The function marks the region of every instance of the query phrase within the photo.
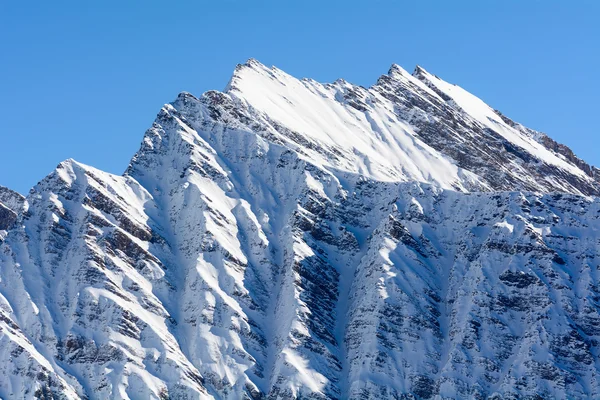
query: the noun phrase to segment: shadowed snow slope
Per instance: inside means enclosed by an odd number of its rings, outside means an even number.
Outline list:
[[[447,83],[418,67],[412,76],[395,64],[368,89],[339,80],[329,85],[298,78],[251,60],[237,67],[225,92],[210,91],[197,98],[185,92],[161,109],[123,176],[115,176],[67,159],[33,189],[25,200],[0,187],[0,398],[247,399],[513,398],[592,398],[600,396],[598,345],[600,338],[598,250],[600,229],[597,170],[545,135],[515,123],[459,87]]]

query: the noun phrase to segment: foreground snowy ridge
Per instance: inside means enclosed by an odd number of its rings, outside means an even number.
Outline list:
[[[251,60],[238,66],[224,92],[209,91],[198,98],[185,92],[161,109],[123,176],[112,175],[69,159],[63,162],[24,198],[0,186],[0,398],[121,399],[264,399],[599,398],[600,288],[600,211],[598,171],[545,135],[515,123],[459,87],[447,83],[418,67],[412,75],[395,65],[369,89],[340,80],[330,84],[295,78]]]

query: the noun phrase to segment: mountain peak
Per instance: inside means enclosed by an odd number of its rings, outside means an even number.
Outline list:
[[[225,93],[229,92],[238,88],[239,82],[246,79],[255,74],[262,74],[271,75],[273,68],[270,68],[260,62],[254,58],[249,58],[246,62],[242,64],[238,64],[235,68],[231,78],[224,90]]]
[[[595,398],[600,391],[598,357],[600,350],[600,276],[597,272],[600,226],[599,174],[561,145],[502,116],[473,95],[417,67],[413,76],[396,64],[369,89],[341,80],[329,84],[295,77],[251,60],[237,67],[226,92],[210,91],[197,98],[184,91],[159,111],[123,177],[107,173],[68,158],[30,192],[23,211],[15,212],[2,203],[15,197],[0,187],[0,392],[2,398],[160,398],[314,398]]]
[[[25,208],[25,197],[18,193],[10,189],[0,185],[0,242],[4,240],[5,232],[8,229],[13,226],[16,221],[18,216]]]
[[[4,186],[0,185],[0,202],[4,203],[10,206],[21,204],[24,202],[25,198],[23,195],[11,189]]]
[[[246,61],[244,65],[258,67],[262,67],[267,68],[265,65],[255,58],[251,57]]]
[[[186,91],[183,91],[179,93],[177,97],[177,100],[181,100],[190,99],[198,100],[194,95]]]
[[[394,62],[389,69],[387,74],[390,76],[400,76],[404,77],[410,75],[406,70],[399,65],[395,63]]]
[[[420,65],[416,65],[415,67],[412,75],[414,76],[425,75],[429,73],[422,67]]]
[[[265,71],[267,71],[271,69],[256,59],[254,58],[249,58],[246,62],[241,64],[237,64],[237,65],[234,70],[234,75],[243,70],[247,68],[248,68],[260,71],[260,70]]]

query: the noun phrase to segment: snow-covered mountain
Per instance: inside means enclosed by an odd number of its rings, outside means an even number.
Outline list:
[[[545,135],[515,123],[474,96],[417,67],[412,75],[395,65],[369,89],[340,80],[330,84],[296,78],[251,59],[238,67],[224,92],[210,91],[197,98],[185,92],[162,108],[124,174],[118,177],[68,159],[34,187],[26,198],[0,187],[0,398],[117,399],[265,399],[600,398],[600,208],[598,171]]]

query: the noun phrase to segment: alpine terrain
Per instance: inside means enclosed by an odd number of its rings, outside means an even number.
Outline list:
[[[159,112],[123,175],[117,176],[67,159],[23,197],[0,186],[0,398],[7,399],[577,399],[600,397],[600,172],[546,135],[513,121],[467,92],[417,67],[411,75],[396,64],[369,89],[340,80],[327,84],[294,77],[252,59],[237,67],[224,92],[210,91],[199,97],[184,92]]]

